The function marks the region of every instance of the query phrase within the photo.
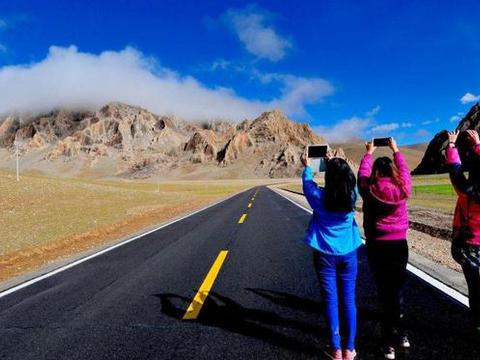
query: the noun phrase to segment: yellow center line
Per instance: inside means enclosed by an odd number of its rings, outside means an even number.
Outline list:
[[[251,208],[252,204],[253,203],[249,203],[248,206],[248,208]]]
[[[241,224],[244,222],[247,216],[247,214],[243,214],[239,220],[238,223]]]
[[[221,268],[227,256],[228,252],[227,250],[221,250],[214,263],[200,287],[193,300],[186,311],[183,317],[184,320],[193,320],[197,318],[205,301],[208,296],[210,291]]]

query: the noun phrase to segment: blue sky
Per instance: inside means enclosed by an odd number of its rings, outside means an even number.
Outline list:
[[[59,106],[96,106],[108,100],[118,100],[140,105],[158,113],[171,113],[188,119],[227,118],[238,121],[274,107],[280,107],[293,118],[307,122],[333,141],[344,141],[354,137],[393,135],[403,144],[427,141],[440,129],[454,127],[459,118],[478,100],[480,93],[480,3],[473,1],[345,1],[222,1],[49,1],[3,0],[0,7],[0,112],[30,110],[34,111]]]

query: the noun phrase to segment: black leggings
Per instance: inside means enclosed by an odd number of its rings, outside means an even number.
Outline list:
[[[476,327],[480,327],[480,277],[479,268],[471,267],[467,265],[463,265],[462,267],[466,280],[468,287],[469,303],[472,316],[473,325]]]
[[[380,302],[382,309],[382,331],[385,345],[390,346],[394,346],[399,336],[403,336],[405,330],[403,324],[403,290],[407,272],[406,268],[408,261],[408,247],[406,239],[400,240],[373,240],[367,241],[367,251],[368,261],[374,277],[378,292]]]

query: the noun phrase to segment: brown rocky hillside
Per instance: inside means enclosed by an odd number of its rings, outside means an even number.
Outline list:
[[[107,176],[177,178],[205,178],[290,177],[299,175],[301,170],[300,155],[307,144],[323,143],[324,139],[314,133],[309,126],[289,119],[279,111],[266,112],[254,120],[246,120],[238,124],[223,122],[207,122],[200,124],[192,124],[175,118],[155,115],[141,108],[118,103],[110,103],[97,111],[77,113],[64,111],[55,111],[49,114],[21,120],[14,116],[6,117],[0,125],[0,166],[9,167],[14,165],[15,144],[19,144],[22,168],[45,171],[58,174],[103,177]]]

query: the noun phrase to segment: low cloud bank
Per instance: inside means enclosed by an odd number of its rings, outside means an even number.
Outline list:
[[[111,101],[117,101],[143,107],[158,114],[175,115],[187,120],[222,119],[237,121],[258,116],[261,112],[277,108],[292,116],[305,116],[305,105],[319,102],[335,90],[326,80],[315,78],[310,79],[292,77],[284,81],[281,95],[268,101],[263,101],[241,97],[229,88],[212,88],[206,86],[191,76],[184,76],[172,70],[159,66],[155,59],[147,57],[133,48],[126,48],[121,51],[105,51],[97,55],[78,51],[75,46],[64,47],[51,46],[45,59],[32,64],[0,67],[0,115],[14,112],[25,113],[40,113],[56,108],[79,109],[95,109]]]

